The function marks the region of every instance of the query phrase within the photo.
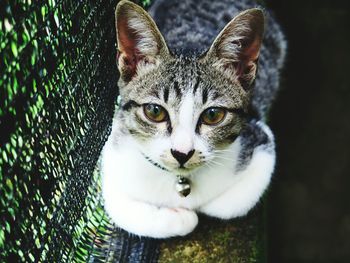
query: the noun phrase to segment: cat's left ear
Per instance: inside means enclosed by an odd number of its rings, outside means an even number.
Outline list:
[[[217,37],[203,59],[204,60],[209,62],[224,73],[227,76],[234,81],[238,81],[244,89],[248,89],[253,82],[256,76],[258,59],[264,31],[265,20],[263,11],[257,8],[253,8],[240,13],[227,24]]]

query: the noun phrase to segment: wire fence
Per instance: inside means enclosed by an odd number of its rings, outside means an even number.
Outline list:
[[[90,262],[123,261],[123,257],[130,257],[133,248],[127,248],[135,238],[122,231],[117,230],[108,220],[101,205],[99,177],[98,171],[94,172],[101,149],[109,134],[115,99],[117,95],[117,78],[114,15],[116,0],[79,1],[73,0],[8,0],[1,2],[0,13],[0,177],[0,262]]]

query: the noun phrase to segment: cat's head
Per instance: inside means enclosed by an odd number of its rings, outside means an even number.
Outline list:
[[[170,52],[164,39],[151,17],[140,7],[128,1],[121,1],[118,5],[116,11],[116,23],[118,47],[118,66],[120,73],[119,86],[122,103],[119,116],[125,131],[135,138],[139,145],[140,152],[152,163],[178,174],[191,172],[195,168],[202,166],[214,159],[218,150],[223,149],[232,144],[246,123],[251,99],[251,86],[255,78],[259,53],[264,29],[264,15],[260,9],[251,9],[241,13],[228,23],[214,41],[211,47],[203,54],[197,57],[174,54]]]

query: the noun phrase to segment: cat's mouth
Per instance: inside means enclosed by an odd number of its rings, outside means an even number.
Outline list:
[[[172,170],[172,172],[178,175],[183,175],[185,176],[193,174],[196,170],[203,166],[203,162],[198,162],[189,164],[187,165],[189,166],[185,166],[181,165]]]
[[[193,168],[189,168],[181,166],[177,168],[174,170],[174,174],[175,173],[179,175],[187,175],[192,173],[194,169]]]

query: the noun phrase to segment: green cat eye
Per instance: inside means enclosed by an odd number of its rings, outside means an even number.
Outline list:
[[[213,107],[205,110],[201,115],[201,120],[204,124],[209,125],[215,125],[220,123],[224,118],[226,114],[226,110],[222,108],[214,107]]]
[[[150,120],[154,122],[162,122],[166,120],[167,118],[167,113],[165,109],[161,106],[156,104],[145,104],[143,107],[145,116]]]

